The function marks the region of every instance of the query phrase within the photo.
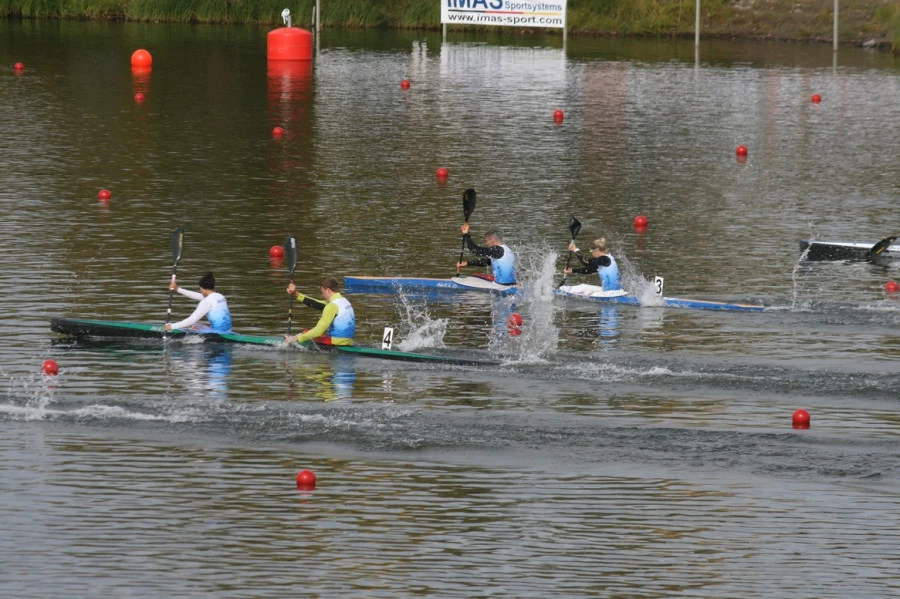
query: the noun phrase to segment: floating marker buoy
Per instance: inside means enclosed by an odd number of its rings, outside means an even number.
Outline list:
[[[803,409],[798,409],[793,413],[792,420],[792,424],[794,429],[806,429],[810,428],[810,414],[807,410]]]
[[[16,62],[14,65],[14,70],[18,71],[22,71],[26,68],[22,62]]]
[[[131,55],[131,65],[136,68],[143,69],[149,69],[152,65],[152,57],[150,53],[143,49],[138,49]]]
[[[519,327],[523,325],[523,320],[520,314],[516,313],[511,313],[508,319],[507,328],[508,334],[512,336],[517,336],[522,334],[522,331]]]
[[[54,376],[58,375],[59,369],[58,364],[53,360],[45,360],[42,365],[41,369],[44,374],[50,376]]]
[[[275,258],[282,258],[284,255],[284,251],[283,246],[278,245],[270,247],[269,253],[270,257]]]
[[[563,121],[564,119],[564,113],[562,110],[556,109],[553,116],[555,122],[559,123]]]
[[[275,137],[282,137],[285,133],[285,129],[279,126],[275,126],[272,131],[272,135]]]
[[[816,104],[820,103],[822,98],[821,97],[819,94],[813,94],[811,98],[812,103],[816,103]]]
[[[639,215],[634,218],[634,228],[639,229],[646,228],[648,224],[648,221],[646,217],[642,215]]]
[[[310,31],[297,27],[286,26],[267,32],[267,61],[274,61],[286,60],[291,61],[308,61],[313,59],[313,37]]]
[[[144,94],[140,92],[134,94],[134,101],[139,104],[144,102],[145,98]]]
[[[401,88],[405,90],[410,88],[410,81],[407,79],[403,79],[400,84]]]
[[[438,179],[446,179],[449,175],[449,170],[443,167],[439,167],[436,172],[436,175]]]
[[[739,145],[736,149],[736,155],[739,157],[746,157],[748,154],[748,149],[747,147],[743,145]]]
[[[895,293],[900,291],[900,286],[897,282],[892,280],[885,283],[884,287],[885,291],[891,293]]]
[[[105,189],[101,189],[98,193],[98,199],[103,200],[107,200],[111,199],[111,193],[109,190]]]
[[[316,485],[316,476],[311,470],[301,470],[296,476],[297,489],[314,489]]]

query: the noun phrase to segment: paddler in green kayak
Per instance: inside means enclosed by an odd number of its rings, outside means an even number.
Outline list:
[[[297,291],[293,281],[287,288],[287,293],[294,296],[298,301],[311,308],[322,311],[322,315],[315,327],[297,335],[285,335],[285,341],[289,343],[293,342],[302,343],[310,341],[317,343],[329,345],[349,346],[354,344],[355,328],[355,314],[351,303],[339,293],[339,285],[337,279],[333,277],[327,277],[321,282],[320,291],[325,301],[313,299]]]

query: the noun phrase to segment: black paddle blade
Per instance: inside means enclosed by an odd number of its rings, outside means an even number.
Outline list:
[[[582,225],[578,219],[573,216],[570,222],[569,229],[571,233],[571,239],[574,240],[577,236],[581,229]]]
[[[899,236],[891,236],[883,239],[874,245],[867,253],[867,260],[872,260],[880,254],[887,250]]]
[[[287,257],[289,269],[292,276],[297,265],[298,259],[298,255],[297,242],[295,237],[292,235],[287,237],[284,245],[285,255]]]
[[[172,237],[172,250],[173,264],[177,265],[182,257],[184,232],[183,227],[178,226],[174,231]]]
[[[463,206],[465,223],[467,222],[474,211],[476,204],[476,189],[470,188],[463,193]]]

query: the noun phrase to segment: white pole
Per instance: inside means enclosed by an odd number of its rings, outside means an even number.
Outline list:
[[[839,0],[834,0],[834,21],[833,44],[833,49],[836,53],[838,50],[838,27],[839,19],[838,15],[839,11]]]
[[[700,0],[696,0],[695,15],[695,47],[699,47],[700,41],[700,8],[701,10]]]
[[[321,9],[320,0],[316,0],[316,19],[315,28],[317,32],[321,30],[321,18],[320,20]]]

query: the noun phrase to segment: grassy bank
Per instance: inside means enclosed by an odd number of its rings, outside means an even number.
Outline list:
[[[31,18],[109,19],[145,21],[192,22],[279,25],[281,10],[287,6],[293,12],[295,25],[309,26],[316,0],[116,0],[0,0],[0,15]],[[833,0],[702,0],[701,31],[708,36],[824,41],[832,40]],[[648,36],[685,36],[693,34],[695,0],[569,0],[568,31],[573,34]],[[374,28],[435,29],[440,27],[440,0],[397,0],[390,2],[367,0],[322,0],[322,23],[325,28]],[[895,50],[900,46],[900,8],[895,0],[840,0],[840,40],[845,43],[858,43],[872,38],[881,43],[893,42]]]

